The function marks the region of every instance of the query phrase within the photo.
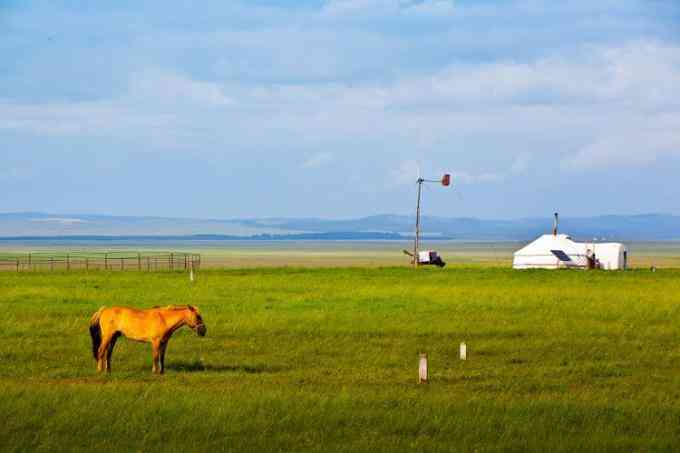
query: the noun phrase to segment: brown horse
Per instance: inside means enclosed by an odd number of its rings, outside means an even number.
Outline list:
[[[153,363],[152,372],[157,373],[163,373],[166,348],[171,335],[178,329],[186,324],[200,336],[205,336],[207,329],[197,308],[191,305],[179,306],[172,305],[165,307],[155,307],[151,309],[141,310],[121,307],[101,308],[92,316],[90,324],[90,332],[94,357],[97,362],[97,370],[111,372],[111,357],[117,338],[122,335],[132,340],[151,343]]]

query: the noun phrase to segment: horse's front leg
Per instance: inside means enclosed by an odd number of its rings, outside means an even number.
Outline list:
[[[164,372],[164,367],[165,355],[168,343],[168,340],[166,340],[161,342],[160,349],[160,373],[163,374]]]
[[[161,342],[158,340],[152,340],[152,372],[155,373],[160,374],[161,371],[160,362]]]

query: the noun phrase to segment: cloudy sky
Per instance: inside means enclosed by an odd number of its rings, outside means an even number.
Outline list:
[[[272,0],[176,2],[34,2],[0,1],[0,211],[32,211],[223,218],[281,216],[353,217],[383,213],[409,213],[413,210],[417,170],[434,179],[446,170],[454,176],[454,189],[429,186],[424,194],[424,211],[429,215],[509,218],[550,215],[555,209],[568,216],[620,213],[680,212],[680,2],[673,0],[576,0],[565,2],[530,0]]]

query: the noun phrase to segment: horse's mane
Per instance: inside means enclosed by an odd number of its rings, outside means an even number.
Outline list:
[[[155,309],[174,310],[188,310],[186,309],[193,311],[198,312],[197,308],[191,305],[176,305],[172,304],[174,305],[162,306],[157,306],[151,307]]]

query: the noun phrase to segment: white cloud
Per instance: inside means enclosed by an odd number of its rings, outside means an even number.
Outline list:
[[[9,35],[0,44],[7,64],[0,77],[0,138],[10,152],[0,158],[5,168],[30,168],[30,177],[62,168],[74,182],[85,175],[131,177],[144,171],[160,182],[171,168],[199,172],[205,185],[211,176],[244,178],[260,159],[272,163],[261,167],[282,180],[303,168],[339,193],[356,195],[358,185],[340,184],[334,174],[348,175],[372,189],[384,187],[383,175],[404,182],[392,194],[398,209],[401,193],[411,192],[416,168],[398,164],[416,157],[432,165],[428,176],[450,167],[458,183],[474,185],[471,192],[487,184],[541,198],[531,187],[552,188],[584,179],[583,170],[627,165],[629,175],[645,164],[649,182],[679,164],[675,132],[680,112],[680,49],[671,18],[679,12],[677,2],[656,2],[654,9],[637,0],[616,0],[560,2],[517,0],[502,3],[431,0],[356,0],[317,2],[208,2],[198,8],[187,3],[167,8],[159,3],[109,6],[92,10],[68,8],[53,3],[6,10]],[[357,203],[343,202],[347,213],[384,205],[382,199],[361,194]],[[500,201],[469,205],[479,211],[507,208]],[[85,196],[82,191],[53,200],[55,206]],[[7,199],[38,199],[42,191],[36,189]],[[4,181],[18,176],[0,169],[0,179],[9,190],[19,190]],[[276,193],[280,201],[297,188],[292,180],[290,187]],[[239,199],[251,210],[252,199]],[[277,210],[286,204],[269,200]],[[316,203],[327,210],[327,199]]]
[[[54,223],[62,225],[71,225],[75,224],[88,223],[85,220],[77,218],[41,218],[37,219],[31,219],[31,221],[35,222],[50,223]]]
[[[466,184],[474,184],[495,183],[503,181],[506,178],[501,174],[488,172],[477,174],[473,174],[468,172],[462,171],[452,171],[453,184],[455,185],[459,182]]]
[[[406,160],[401,162],[398,168],[391,170],[388,175],[389,177],[388,183],[384,186],[388,189],[392,189],[400,186],[415,185],[420,170],[422,177],[428,179],[428,176],[420,163],[414,160]],[[449,172],[452,176],[452,184],[455,186],[460,183],[465,184],[478,184],[497,183],[504,180],[505,176],[501,174],[492,172],[472,173],[465,171],[454,170]]]
[[[436,149],[466,133],[475,137],[528,137],[536,135],[560,143],[564,137],[580,137],[581,142],[589,144],[562,158],[562,168],[573,169],[602,165],[613,160],[622,165],[651,161],[675,150],[680,98],[669,94],[680,92],[680,48],[646,40],[615,48],[588,48],[577,54],[539,59],[532,63],[505,62],[453,65],[431,74],[397,79],[389,83],[365,83],[352,86],[340,83],[284,84],[204,81],[156,69],[136,72],[131,76],[127,92],[119,97],[100,101],[45,103],[0,102],[0,128],[29,134],[83,137],[111,137],[168,149],[193,149],[205,152],[251,147],[278,147],[294,138],[301,152],[348,142],[404,148],[423,147]],[[548,149],[527,149],[512,162],[509,174],[525,172],[529,159],[552,152]],[[506,172],[491,168],[491,173],[479,175],[461,174],[462,181],[496,181]],[[309,156],[302,165],[309,169],[329,162],[330,152]],[[490,155],[502,154],[504,149],[490,150]],[[625,131],[625,138],[616,138]]]
[[[450,14],[453,10],[453,2],[449,0],[423,0],[419,1],[415,0],[328,0],[324,6],[322,13],[331,16],[356,15],[395,14],[418,15],[435,15]]]
[[[433,0],[431,1],[415,2],[407,6],[403,11],[408,14],[413,13],[419,15],[436,17],[441,18],[444,16],[452,14],[456,11],[453,1],[449,0]]]
[[[317,168],[325,165],[330,162],[333,158],[332,154],[328,152],[320,152],[309,157],[302,163],[302,167],[307,169],[312,168]]]
[[[387,179],[382,187],[387,190],[391,190],[403,186],[415,185],[419,173],[420,163],[415,160],[404,160],[400,162],[398,167],[392,169],[387,172]]]
[[[234,100],[226,96],[222,87],[216,83],[200,81],[176,74],[156,70],[133,74],[130,76],[129,97],[136,100],[147,98],[159,103],[168,102],[177,104],[186,103],[194,103],[198,105],[217,106],[234,104]]]
[[[640,119],[637,123],[616,128],[606,132],[595,140],[581,148],[573,155],[567,157],[561,161],[561,167],[566,170],[576,171],[646,165],[654,162],[663,156],[668,155],[680,156],[680,114],[665,114],[655,116],[653,120]]]
[[[516,156],[511,165],[509,170],[510,174],[515,175],[520,175],[524,173],[529,169],[532,158],[531,154],[527,152],[522,152]]]
[[[330,0],[324,5],[323,12],[329,15],[336,15],[349,14],[368,10],[381,9],[392,9],[399,3],[389,0]]]
[[[479,65],[464,64],[452,66],[429,77],[421,77],[400,81],[389,88],[392,101],[414,106],[425,103],[440,104],[450,102],[462,102],[466,104],[538,104],[575,103],[585,105],[597,103],[610,103],[639,104],[643,106],[680,105],[680,99],[666,94],[680,91],[680,47],[667,46],[656,42],[636,42],[619,48],[584,48],[582,52],[569,58],[563,57],[548,57],[529,63],[505,61]]]

